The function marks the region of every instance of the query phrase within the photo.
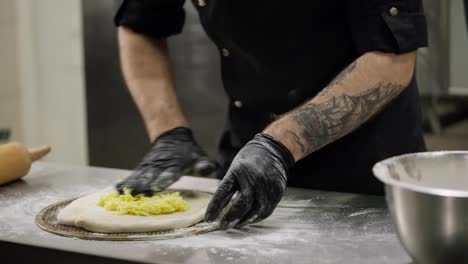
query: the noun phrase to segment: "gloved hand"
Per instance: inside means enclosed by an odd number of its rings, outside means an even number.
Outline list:
[[[218,188],[209,205],[204,219],[209,222],[214,221],[231,199],[235,192],[238,192],[237,196],[229,210],[224,215],[221,220],[220,225],[221,229],[227,229],[235,226],[239,227],[248,224],[260,221],[270,216],[281,199],[286,187],[288,173],[294,164],[294,159],[289,150],[282,144],[269,135],[263,134],[257,134],[254,138],[243,147],[234,159],[226,175]]]
[[[193,137],[192,132],[189,128],[179,127],[168,131],[161,135],[154,143],[151,149],[145,156],[140,164],[138,165],[130,176],[115,186],[121,194],[125,189],[129,189],[133,195],[141,193],[151,194],[151,193],[163,190],[176,181],[183,175],[189,174],[203,176],[207,176],[213,172],[217,166],[216,162],[209,159],[206,154],[195,141]]]

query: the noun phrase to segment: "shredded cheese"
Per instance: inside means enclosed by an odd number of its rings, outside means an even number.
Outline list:
[[[133,197],[128,190],[125,190],[124,194],[119,194],[115,192],[107,194],[101,196],[98,206],[100,206],[119,215],[133,215],[144,216],[166,214],[182,211],[190,210],[190,204],[181,197],[179,192],[169,193],[155,194],[152,196],[147,196],[140,194]]]

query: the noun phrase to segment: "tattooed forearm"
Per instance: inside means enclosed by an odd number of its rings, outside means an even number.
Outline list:
[[[327,87],[324,88],[320,93],[321,96],[326,95],[329,91],[331,89],[337,84],[341,82],[345,77],[355,69],[357,62],[358,61],[355,61],[349,65],[332,80]]]
[[[354,95],[343,94],[339,96],[335,96],[328,100],[317,103],[312,101],[298,108],[291,113],[292,120],[299,126],[295,131],[300,131],[298,135],[294,136],[300,138],[299,142],[305,156],[329,143],[334,141],[358,127],[384,106],[388,102],[398,95],[404,88],[402,84],[388,83],[379,83],[377,86],[362,93]]]
[[[286,132],[292,139],[296,145],[300,148],[301,152],[303,152],[303,154],[306,150],[305,146],[302,143],[298,135],[297,134],[290,130],[286,130]]]
[[[345,69],[324,89],[304,104],[283,115],[268,126],[264,132],[281,141],[290,151],[296,161],[301,159],[313,152],[355,130],[383,108],[403,91],[410,83],[413,75],[416,58],[416,52],[401,54],[392,54],[377,52],[368,52],[359,57]]]
[[[332,80],[328,86],[329,87],[330,87],[340,82],[351,72],[355,69],[357,62],[358,61],[355,61],[349,65],[342,71]]]

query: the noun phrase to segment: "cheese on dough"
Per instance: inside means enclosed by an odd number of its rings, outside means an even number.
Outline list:
[[[190,208],[190,204],[181,197],[179,192],[155,194],[152,196],[147,196],[140,194],[133,197],[127,189],[124,194],[120,194],[113,192],[102,195],[98,204],[100,206],[119,215],[133,215],[144,216],[166,214],[186,211]]]
[[[187,227],[198,223],[204,219],[206,209],[213,194],[201,192],[184,190],[167,190],[168,193],[180,192],[180,197],[191,206],[185,211],[179,211],[156,215],[153,214],[146,216],[131,214],[118,214],[114,211],[110,211],[98,205],[106,195],[113,191],[110,187],[99,192],[78,198],[61,210],[57,216],[58,223],[68,225],[79,227],[94,232],[111,233],[134,232],[146,232],[178,229]]]

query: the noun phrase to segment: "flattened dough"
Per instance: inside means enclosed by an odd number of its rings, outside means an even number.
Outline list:
[[[191,204],[191,208],[184,212],[178,212],[169,214],[148,216],[122,215],[117,215],[97,205],[101,195],[110,192],[108,188],[107,190],[79,198],[74,201],[60,211],[57,217],[60,224],[75,226],[94,232],[109,233],[132,232],[144,232],[168,230],[183,228],[193,225],[203,220],[205,212],[212,195],[208,193],[192,191],[181,191],[181,197]],[[176,190],[167,190],[170,191],[178,191]]]

